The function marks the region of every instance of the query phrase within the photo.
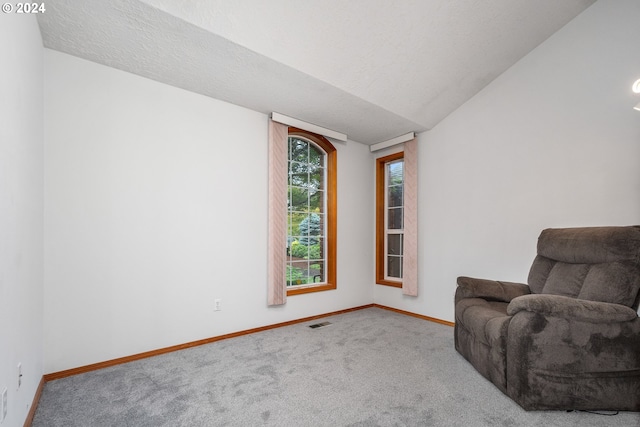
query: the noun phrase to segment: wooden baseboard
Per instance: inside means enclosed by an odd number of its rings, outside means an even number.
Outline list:
[[[45,382],[51,381],[100,369],[168,353],[231,338],[286,326],[335,315],[341,314],[373,307],[374,303],[366,305],[313,316],[256,328],[241,331],[213,337],[159,349],[101,362],[61,371],[44,375]]]
[[[43,378],[44,382],[51,381],[100,369],[147,358],[176,351],[207,344],[231,338],[277,328],[305,322],[330,316],[342,314],[359,310],[375,307],[449,326],[453,326],[453,323],[439,319],[389,307],[377,304],[368,304],[361,306],[337,311],[303,318],[227,334],[204,339],[150,351],[105,361],[70,369],[47,374]]]
[[[394,308],[377,304],[373,304],[373,306],[379,308],[391,311],[413,317],[441,324],[448,326],[455,326],[454,322],[447,321],[440,319],[427,316]]]
[[[32,424],[38,404],[44,387],[45,381],[44,375],[40,381],[33,399],[30,410],[24,423],[24,427],[30,427]]]

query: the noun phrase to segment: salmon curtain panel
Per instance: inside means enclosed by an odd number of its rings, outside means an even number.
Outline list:
[[[404,228],[403,263],[402,294],[410,296],[418,296],[418,217],[417,213],[418,207],[418,178],[417,141],[415,138],[406,142],[404,146]]]
[[[286,304],[286,278],[287,198],[288,144],[288,126],[281,124],[270,119],[268,133],[268,186],[269,190],[268,215],[268,306]]]

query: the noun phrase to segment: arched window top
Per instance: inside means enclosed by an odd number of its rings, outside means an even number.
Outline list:
[[[336,150],[329,140],[323,136],[316,134],[300,129],[292,127],[289,127],[289,137],[297,137],[301,139],[307,140],[313,143],[321,148],[325,153],[329,154],[335,152]]]

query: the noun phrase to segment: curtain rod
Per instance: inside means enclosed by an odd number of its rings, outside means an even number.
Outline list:
[[[271,119],[276,122],[295,127],[341,141],[346,143],[348,135],[341,133],[297,119],[286,116],[272,111],[271,115]]]
[[[370,151],[373,152],[381,150],[395,145],[409,141],[415,138],[415,132],[409,132],[409,133],[378,143],[374,144],[370,146]]]

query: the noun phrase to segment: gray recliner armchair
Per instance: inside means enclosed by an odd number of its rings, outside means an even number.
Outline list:
[[[640,411],[640,319],[637,312],[640,301],[640,226],[602,227],[546,229],[539,236],[536,257],[528,275],[528,285],[508,282],[459,277],[455,297],[455,348],[485,377],[526,410],[574,409],[579,410],[619,410]]]

